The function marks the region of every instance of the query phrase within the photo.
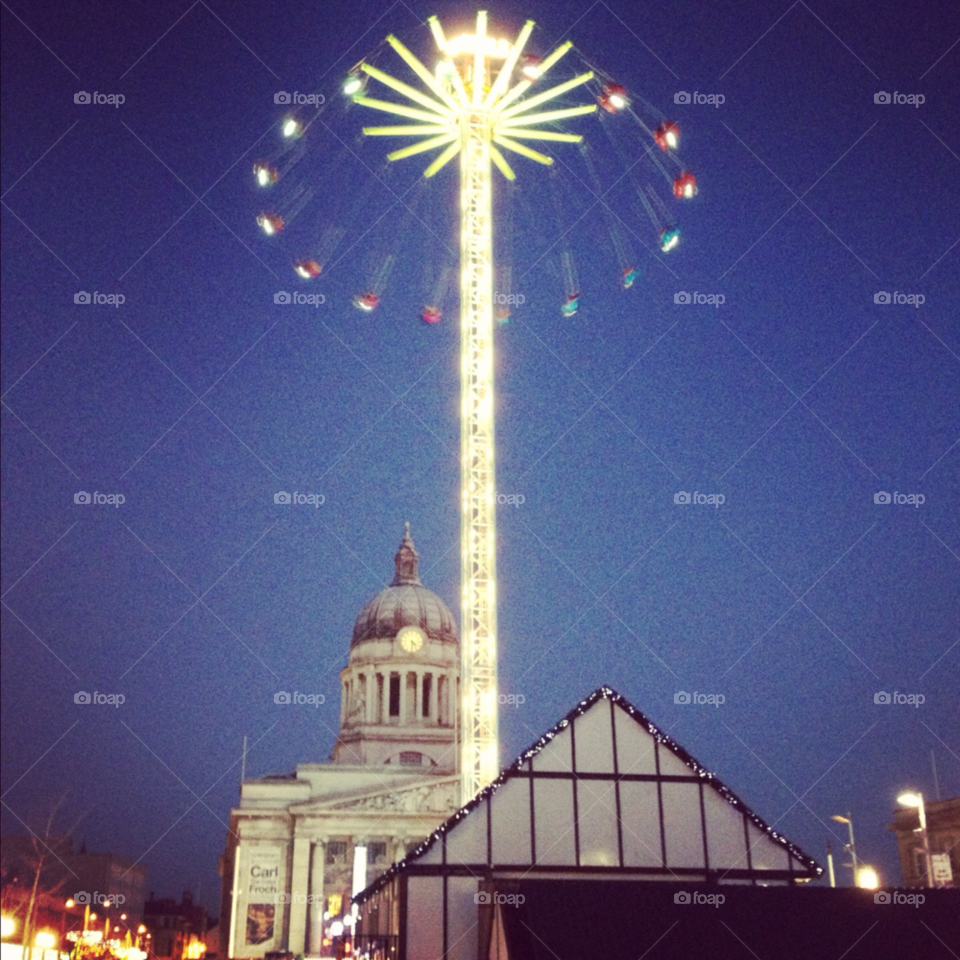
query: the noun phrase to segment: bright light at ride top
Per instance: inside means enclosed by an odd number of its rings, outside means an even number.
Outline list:
[[[414,105],[369,98],[361,93],[352,96],[356,103],[416,121],[409,125],[364,128],[364,133],[371,136],[424,136],[422,140],[387,155],[391,162],[445,146],[423,174],[430,178],[462,151],[464,120],[480,109],[490,130],[489,155],[493,163],[507,179],[514,180],[516,175],[504,156],[504,149],[549,166],[553,158],[520,142],[532,140],[580,143],[582,135],[540,129],[540,125],[596,112],[596,104],[536,112],[537,107],[593,79],[592,70],[522,101],[523,95],[573,46],[569,40],[544,59],[520,58],[535,24],[528,20],[514,43],[485,34],[486,17],[483,13],[476,32],[447,39],[436,16],[428,20],[442,58],[434,75],[395,35],[387,36],[387,41],[428,88],[429,95],[402,82],[363,61],[358,69],[411,101]],[[491,70],[491,61],[504,61]]]
[[[283,136],[288,138],[293,137],[297,137],[301,135],[303,131],[302,126],[295,117],[288,117],[284,122],[282,129]]]

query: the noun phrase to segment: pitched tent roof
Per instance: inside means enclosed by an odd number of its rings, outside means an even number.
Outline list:
[[[768,825],[722,782],[611,687],[603,686],[586,698],[503,771],[498,778],[450,818],[409,855],[354,898],[361,904],[401,873],[478,875],[500,869],[523,869],[529,873],[578,870],[597,874],[614,873],[676,881],[708,875],[711,880],[737,882],[812,880],[823,870],[811,857]]]

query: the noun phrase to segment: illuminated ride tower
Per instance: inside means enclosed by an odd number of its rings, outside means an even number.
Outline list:
[[[522,54],[535,22],[527,21],[514,42],[487,36],[487,13],[480,11],[475,32],[447,40],[436,16],[428,20],[441,58],[434,74],[392,34],[386,39],[427,88],[426,94],[363,62],[351,74],[346,89],[358,104],[416,121],[408,125],[363,128],[366,135],[423,138],[388,155],[391,161],[443,148],[423,174],[430,178],[459,153],[461,169],[461,577],[462,599],[461,636],[461,753],[462,799],[465,804],[498,775],[496,563],[493,349],[493,238],[491,161],[509,181],[516,178],[500,147],[548,166],[554,160],[519,141],[581,142],[580,135],[541,129],[542,125],[595,112],[596,104],[530,112],[594,78],[590,71],[525,99],[519,100],[573,45],[568,41],[542,60]],[[415,105],[368,98],[360,70]]]

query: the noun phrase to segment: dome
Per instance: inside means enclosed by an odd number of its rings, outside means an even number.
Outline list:
[[[390,586],[379,593],[366,604],[355,621],[351,646],[365,639],[393,639],[402,627],[410,625],[419,627],[428,638],[456,644],[458,640],[456,624],[449,608],[439,596],[421,584],[418,573],[418,558],[407,523],[402,541],[395,558],[395,576]]]

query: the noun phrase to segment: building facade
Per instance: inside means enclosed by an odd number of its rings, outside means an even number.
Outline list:
[[[930,852],[933,858],[934,886],[960,887],[960,796],[943,800],[925,802],[925,811]],[[918,808],[899,807],[894,813],[894,822],[886,827],[896,835],[901,869],[902,884],[906,887],[928,887],[928,883],[925,854],[920,829]]]
[[[350,897],[402,858],[457,809],[459,802],[458,749],[459,641],[453,616],[443,600],[420,583],[417,553],[407,525],[396,556],[394,581],[365,605],[355,621],[347,665],[341,672],[340,725],[331,763],[300,763],[293,773],[243,782],[239,806],[232,811],[225,852],[221,859],[221,955],[230,958],[259,958],[276,951],[313,956],[334,956],[336,937],[349,931],[354,916]]]
[[[204,906],[194,903],[192,894],[185,890],[179,903],[172,898],[156,899],[152,894],[144,905],[144,922],[151,934],[150,959],[156,957],[165,960],[202,960],[206,955],[207,947],[206,938],[208,918]]]

